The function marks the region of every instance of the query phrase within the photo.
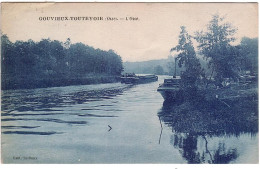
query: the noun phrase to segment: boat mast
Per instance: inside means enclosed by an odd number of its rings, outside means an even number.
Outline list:
[[[174,78],[176,78],[176,64],[177,58],[175,58],[175,67]]]

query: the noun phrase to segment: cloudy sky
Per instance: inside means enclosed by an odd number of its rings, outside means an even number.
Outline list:
[[[7,35],[11,41],[21,40],[25,41],[29,39],[39,41],[43,38],[49,38],[52,40],[66,41],[69,37],[72,43],[81,42],[93,47],[105,50],[113,49],[122,57],[123,61],[141,61],[155,59],[167,58],[172,47],[177,45],[180,26],[184,25],[192,35],[195,31],[205,29],[207,24],[213,15],[217,13],[226,17],[226,21],[231,22],[238,30],[236,36],[239,42],[242,36],[246,36],[251,38],[258,37],[258,8],[257,3],[11,3],[3,3],[1,12],[2,22],[1,29],[2,33]],[[93,21],[85,20],[77,21],[73,20],[55,21],[42,21],[44,17],[79,17],[103,17],[102,21]],[[138,17],[138,20],[132,21],[127,21],[125,17]],[[113,21],[107,20],[107,17],[119,19]]]

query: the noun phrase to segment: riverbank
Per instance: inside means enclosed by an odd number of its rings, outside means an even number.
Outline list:
[[[88,74],[83,77],[62,77],[58,78],[56,77],[42,78],[28,77],[24,76],[23,78],[16,78],[12,77],[2,78],[2,87],[1,85],[2,90],[17,89],[31,89],[36,88],[57,87],[63,86],[78,85],[98,84],[107,83],[112,83],[119,82],[120,80],[120,76],[104,74],[97,74],[91,73],[93,74]]]
[[[178,132],[191,133],[199,135],[203,135],[208,134],[212,135],[233,134],[237,135],[242,132],[257,133],[258,131],[258,92],[257,83],[253,83],[246,86],[242,86],[238,85],[233,87],[218,89],[205,89],[205,91],[201,91],[192,97],[195,99],[185,100],[184,102],[176,104],[170,103],[164,103],[163,109],[159,114],[162,120],[166,122],[174,130]]]

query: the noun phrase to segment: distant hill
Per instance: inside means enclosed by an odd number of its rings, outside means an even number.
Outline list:
[[[123,62],[124,72],[130,73],[143,74],[152,74],[156,73],[155,70],[155,68],[159,66],[162,67],[163,71],[163,73],[167,73],[169,72],[167,64],[171,61],[168,59],[162,59],[158,60],[153,60],[138,62]]]
[[[152,74],[163,75],[161,74],[169,75],[173,75],[174,73],[175,64],[174,57],[170,56],[166,59],[162,59],[145,61],[137,62],[123,62],[124,72],[125,73],[147,74]],[[199,56],[200,61],[202,66],[206,71],[207,69],[206,73],[208,74],[207,65],[206,67],[207,62],[201,58],[203,57],[201,56]],[[177,63],[176,72],[176,73],[178,76],[183,69],[184,68],[179,68]]]

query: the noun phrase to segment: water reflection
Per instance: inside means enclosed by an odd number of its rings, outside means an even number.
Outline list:
[[[51,135],[56,134],[60,134],[63,132],[40,132],[26,131],[4,131],[3,134],[15,134],[30,135]]]
[[[236,148],[228,148],[227,150],[225,143],[219,143],[217,148],[213,150],[209,150],[208,145],[208,141],[206,137],[207,136],[197,135],[188,133],[182,134],[184,133],[180,134],[174,134],[171,138],[171,143],[175,148],[179,149],[179,150],[182,155],[187,161],[188,163],[193,164],[205,163],[216,164],[223,164],[230,163],[230,162],[238,157],[238,153]],[[203,138],[205,142],[204,141],[204,145],[205,146],[200,149],[197,148],[199,138],[200,139]]]
[[[52,109],[71,105],[76,104],[82,104],[88,102],[99,101],[105,99],[110,99],[118,95],[122,94],[122,92],[132,86],[121,85],[114,87],[102,88],[103,86],[99,89],[95,88],[91,89],[91,85],[84,85],[87,87],[80,90],[70,90],[74,87],[47,88],[49,89],[36,89],[16,90],[12,90],[2,91],[2,103],[1,107],[3,112],[9,113],[15,111],[21,112],[32,111],[61,111],[63,110]],[[100,105],[103,106],[112,106],[110,105]]]
[[[258,132],[257,102],[247,102],[247,101],[236,103],[240,105],[229,108],[219,107],[218,103],[213,103],[217,105],[208,105],[211,109],[206,109],[204,105],[202,109],[191,105],[191,103],[185,103],[181,105],[174,105],[166,102],[158,113],[159,118],[169,127],[172,129],[173,134],[170,141],[174,148],[178,149],[182,156],[187,162],[192,164],[201,163],[224,164],[229,163],[238,158],[240,154],[239,148],[241,148],[231,141],[233,137],[239,139],[240,135],[245,133],[249,134],[248,139],[255,136]],[[250,103],[250,105],[245,105]]]

